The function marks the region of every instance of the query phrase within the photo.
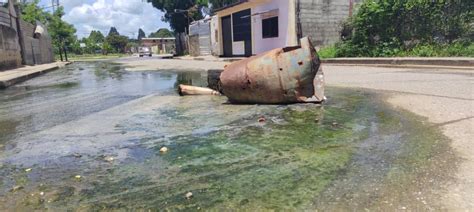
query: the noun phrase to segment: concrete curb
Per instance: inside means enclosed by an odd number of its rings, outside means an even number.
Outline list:
[[[448,66],[455,67],[453,66],[470,67],[474,67],[474,58],[336,58],[332,59],[326,59],[322,60],[322,64],[336,64],[359,65],[405,65],[428,66]]]
[[[242,60],[242,58],[220,58],[212,60],[209,60],[205,58],[184,58],[176,57],[171,59],[184,60],[190,60],[199,61],[216,62],[230,62],[230,63]]]
[[[26,73],[20,73],[15,76],[11,77],[7,77],[7,79],[3,80],[0,79],[0,89],[4,89],[16,84],[23,82],[46,73],[50,72],[70,64],[73,62],[67,62],[65,63],[56,63],[56,65],[47,67],[43,68],[45,69],[41,69],[30,71],[23,71]],[[32,68],[38,68],[33,66],[32,66]],[[3,72],[8,72],[6,71],[5,71]]]
[[[474,71],[474,67],[464,66],[444,66],[424,65],[400,65],[380,64],[352,64],[332,63],[322,63],[323,66],[356,66],[371,67],[388,68],[409,69],[416,69],[423,70],[421,69],[434,70],[451,70],[466,71],[470,72]]]

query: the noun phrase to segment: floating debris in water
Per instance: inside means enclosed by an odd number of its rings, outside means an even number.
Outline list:
[[[33,170],[31,168],[27,168],[26,170],[25,168],[25,172],[31,172]]]
[[[22,186],[15,186],[9,191],[14,192],[16,192],[23,189],[25,188]]]
[[[169,149],[166,147],[162,147],[160,150],[161,153],[165,153],[168,152]]]
[[[185,196],[186,199],[191,199],[193,197],[193,193],[191,192],[187,192]]]
[[[263,123],[266,122],[266,118],[263,116],[259,118],[258,121],[259,123]]]
[[[104,161],[111,163],[115,160],[115,158],[111,156],[106,156],[105,158],[104,156]]]
[[[82,178],[82,176],[80,175],[76,175],[74,178],[77,180],[81,180]]]

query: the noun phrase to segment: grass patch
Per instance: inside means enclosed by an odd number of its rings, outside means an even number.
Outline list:
[[[474,57],[474,42],[455,42],[447,44],[431,43],[423,43],[415,45],[412,47],[401,47],[395,44],[383,44],[369,48],[365,48],[345,42],[340,42],[335,45],[322,48],[319,52],[321,58],[352,57]]]
[[[324,47],[319,50],[318,53],[318,54],[322,60],[323,59],[333,58],[337,57],[337,48],[333,45],[325,47]]]
[[[126,54],[110,54],[106,55],[98,54],[87,54],[79,55],[71,54],[73,55],[68,55],[68,59],[72,61],[89,61],[98,60],[115,59],[128,56],[130,55]],[[56,60],[60,60],[59,56],[56,56]]]

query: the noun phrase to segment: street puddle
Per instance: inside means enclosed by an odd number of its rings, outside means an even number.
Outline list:
[[[50,133],[51,137],[44,138],[45,143],[56,141],[58,150],[50,149],[48,155],[43,155],[40,162],[32,163],[19,155],[28,149],[16,148],[18,154],[2,152],[0,167],[0,210],[27,209],[37,209],[66,210],[70,209],[93,210],[127,210],[148,209],[171,210],[315,210],[387,210],[408,209],[415,210],[436,209],[440,207],[437,197],[439,190],[449,179],[449,174],[456,168],[452,165],[456,160],[449,147],[449,142],[437,128],[433,128],[411,113],[396,110],[384,104],[381,98],[367,91],[329,87],[328,92],[329,101],[322,105],[306,104],[281,106],[277,105],[229,105],[224,97],[208,96],[184,97],[172,96],[154,96],[134,103],[128,108],[119,105],[116,111],[104,111],[102,117],[115,115],[120,118],[100,122],[102,127],[90,137],[81,134],[77,135],[81,142],[71,142],[75,146],[62,154],[61,140],[71,140],[71,135]],[[206,83],[201,74],[169,74],[169,79],[174,81],[172,88],[182,83],[200,86]],[[69,127],[86,123],[89,118],[77,123],[70,123]],[[80,147],[87,144],[95,146],[89,149]],[[117,112],[131,109],[141,108],[132,112]],[[29,148],[42,146],[33,142]],[[161,152],[162,147],[168,148],[168,152]],[[82,140],[89,139],[89,143]]]

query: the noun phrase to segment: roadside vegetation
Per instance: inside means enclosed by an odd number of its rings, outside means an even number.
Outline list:
[[[443,0],[439,1],[423,0],[366,0],[357,7],[357,13],[343,24],[343,29],[341,33],[342,41],[334,45],[323,48],[318,52],[322,58],[345,57],[388,57],[401,56],[438,57],[461,56],[474,57],[474,0]]]
[[[69,60],[74,61],[92,61],[99,60],[114,59],[129,56],[129,54],[117,54],[119,53],[113,54],[106,54],[108,55],[102,54],[91,54],[85,53],[87,54],[72,54],[69,56]],[[58,59],[60,58],[55,58]]]
[[[96,59],[104,59],[120,57],[125,55],[130,52],[132,48],[137,48],[141,39],[146,38],[146,34],[142,29],[138,29],[138,34],[137,38],[130,38],[120,34],[114,26],[111,26],[108,34],[104,35],[102,32],[94,30],[90,32],[89,36],[78,38],[76,34],[77,31],[74,26],[61,19],[65,15],[63,7],[60,7],[52,13],[44,11],[39,5],[40,0],[35,0],[19,4],[21,11],[21,18],[25,21],[34,24],[38,21],[46,27],[51,37],[56,58],[62,61],[71,59],[75,60]],[[174,37],[173,33],[167,29],[158,29],[157,31],[150,34],[150,36],[170,37]]]

